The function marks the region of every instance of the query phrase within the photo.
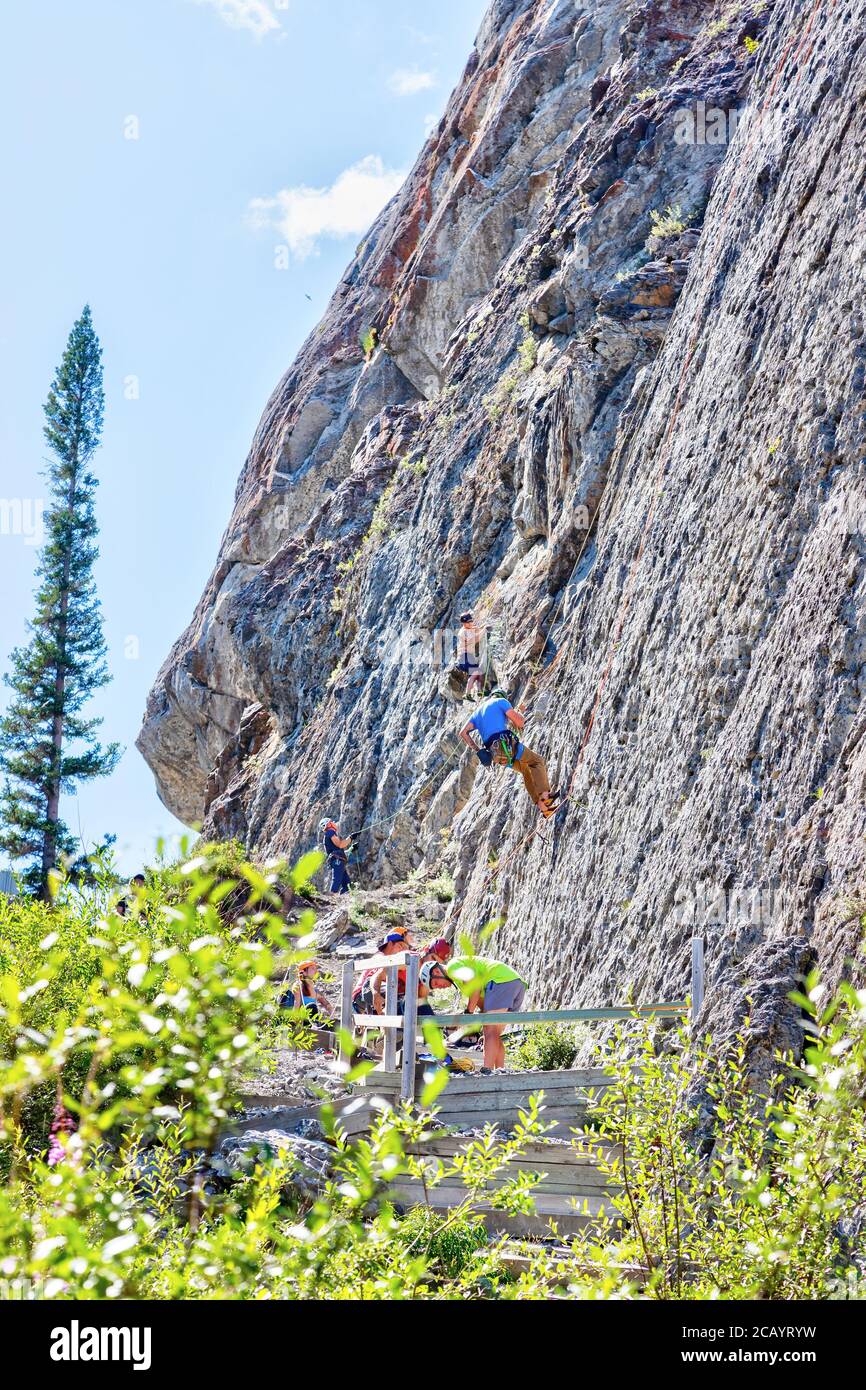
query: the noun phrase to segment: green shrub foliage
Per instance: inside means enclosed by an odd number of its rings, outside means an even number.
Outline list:
[[[828,1004],[816,978],[804,983],[805,1044],[802,1058],[776,1057],[777,1074],[758,1088],[749,1071],[748,1032],[724,1050],[636,1019],[620,1026],[599,1058],[615,1081],[592,1101],[591,1130],[576,1141],[609,1175],[607,1216],[570,1240],[535,1249],[522,1270],[483,1226],[482,1207],[530,1213],[539,1176],[512,1161],[544,1132],[543,1085],[512,1134],[487,1129],[451,1159],[415,1157],[420,1141],[435,1131],[435,1112],[384,1111],[368,1135],[350,1144],[326,1106],[321,1117],[334,1159],[333,1175],[315,1196],[295,1182],[291,1156],[265,1157],[236,1182],[208,1180],[205,1162],[236,1104],[239,1082],[293,1023],[278,1006],[283,964],[309,953],[312,913],[286,926],[286,888],[298,895],[320,861],[311,855],[291,873],[246,864],[235,848],[197,851],[178,864],[154,871],[124,918],[112,911],[110,878],[86,891],[62,883],[54,902],[0,901],[0,1278],[36,1282],[42,1298],[520,1299],[558,1297],[794,1299],[862,1296],[863,1247],[857,1218],[866,1168],[863,1099],[866,1076],[866,996],[846,987]],[[409,1174],[429,1193],[440,1183],[466,1191],[460,1205],[444,1213],[423,1205],[407,1211],[390,1196],[393,1179]]]

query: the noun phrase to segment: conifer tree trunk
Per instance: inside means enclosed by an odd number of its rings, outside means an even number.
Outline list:
[[[69,594],[70,555],[68,551],[64,555],[62,572],[60,606],[58,625],[58,655],[54,680],[54,707],[52,723],[52,749],[50,770],[46,786],[46,828],[43,841],[40,896],[45,897],[50,883],[50,874],[57,866],[57,845],[61,786],[60,775],[62,756],[64,725],[65,660]],[[74,486],[71,485],[68,506],[71,515],[74,507]]]

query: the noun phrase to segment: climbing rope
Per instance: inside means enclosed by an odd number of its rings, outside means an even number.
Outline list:
[[[632,600],[634,580],[644,555],[648,534],[653,522],[670,456],[670,442],[681,407],[687,373],[691,364],[700,333],[701,315],[696,315],[694,327],[679,375],[674,403],[663,438],[653,494],[641,531],[638,547],[632,560],[617,615],[612,642],[596,690],[588,721],[581,740],[566,794],[560,801],[557,811],[572,798],[574,786],[592,731]],[[739,161],[723,207],[719,232],[724,228],[756,135],[773,95],[781,73],[797,38],[795,33],[784,48],[775,69],[761,107],[759,119],[754,123],[743,155]],[[541,825],[537,823],[518,843],[510,853],[492,869],[482,885],[483,893],[498,875],[539,832]],[[794,54],[794,63],[798,61],[808,39],[822,0],[813,0],[812,8]],[[589,538],[589,530],[573,569],[574,574]],[[639,430],[635,429],[631,436],[631,443],[637,438]],[[547,678],[554,662],[541,677]],[[813,40],[804,56],[810,56]],[[833,8],[836,0],[829,0],[829,8]]]
[[[397,819],[411,799],[419,797],[437,778],[440,772],[445,771],[452,765],[462,749],[456,748],[444,758],[443,764],[436,767],[430,775],[420,787],[416,789],[410,788],[397,810],[389,816],[369,823],[356,832],[351,832],[350,837],[353,842],[374,829],[391,823]]]

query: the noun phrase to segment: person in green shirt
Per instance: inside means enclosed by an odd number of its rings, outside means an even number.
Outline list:
[[[526,983],[508,964],[479,957],[457,958],[450,959],[447,968],[448,976],[467,998],[466,1005],[467,1013],[480,1012],[485,1014],[518,1012],[521,1008],[527,987]],[[506,1059],[502,1036],[505,1024],[483,1026],[483,1052],[484,1066],[492,1070],[504,1068]]]

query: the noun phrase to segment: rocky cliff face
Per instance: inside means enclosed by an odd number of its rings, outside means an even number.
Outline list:
[[[526,972],[545,1004],[680,995],[688,982],[688,938],[696,927],[708,935],[709,1019],[724,981],[726,1009],[742,1012],[753,981],[765,1000],[782,996],[810,959],[837,976],[857,944],[866,841],[866,712],[861,695],[866,649],[866,432],[863,329],[866,22],[863,0],[754,0],[750,3],[494,0],[460,84],[403,189],[380,216],[337,289],[324,319],[270,399],[243,471],[216,567],[192,621],[158,675],[139,742],[169,807],[214,835],[238,835],[259,855],[298,854],[325,812],[358,829],[364,881],[396,881],[423,862],[450,867],[456,882],[452,924],[466,930],[501,915],[497,949]],[[456,739],[469,707],[449,702],[444,677],[458,612],[470,605],[495,634],[494,665],[529,708],[528,737],[569,799],[544,828],[511,772],[480,770]]]

